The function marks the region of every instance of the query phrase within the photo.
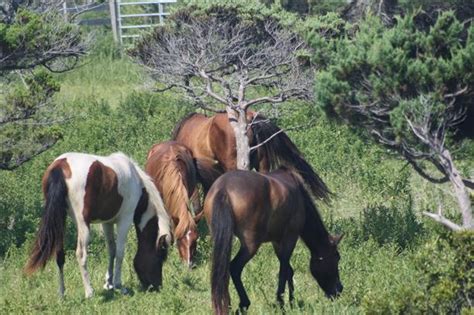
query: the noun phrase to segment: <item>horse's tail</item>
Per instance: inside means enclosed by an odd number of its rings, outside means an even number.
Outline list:
[[[149,197],[149,203],[154,206],[156,214],[158,218],[158,224],[159,228],[157,242],[157,246],[160,241],[162,236],[165,236],[165,239],[168,246],[171,245],[173,240],[171,232],[171,220],[166,210],[162,200],[161,196],[152,179],[136,164],[132,161],[138,174],[142,181],[143,185],[147,192]]]
[[[257,156],[260,161],[266,161],[268,169],[259,171],[267,171],[278,168],[282,164],[290,166],[296,170],[304,180],[309,187],[314,196],[328,201],[331,193],[327,186],[319,176],[305,160],[302,154],[284,131],[274,124],[268,119],[262,116],[255,117],[251,127],[253,134],[253,143],[257,146]]]
[[[47,178],[45,189],[45,205],[43,214],[35,242],[25,269],[26,274],[31,274],[40,268],[44,268],[50,258],[56,254],[58,261],[65,258],[63,256],[64,233],[67,213],[67,200],[68,190],[62,169],[58,167],[51,169]]]
[[[215,196],[212,208],[211,230],[213,242],[212,269],[211,274],[211,288],[213,308],[216,314],[228,314],[230,300],[228,288],[229,284],[229,264],[231,252],[234,226],[232,207],[229,201],[229,197],[225,191],[219,190]]]
[[[224,173],[224,171],[218,162],[218,161],[208,158],[195,158],[195,161],[197,172],[198,181],[200,181],[204,187],[205,193],[209,190],[212,184],[216,181],[218,177]]]

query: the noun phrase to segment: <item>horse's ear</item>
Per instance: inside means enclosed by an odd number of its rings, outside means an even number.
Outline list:
[[[332,244],[337,246],[344,236],[344,233],[337,235],[335,235],[330,237],[330,241]]]
[[[194,216],[194,220],[196,224],[199,223],[199,222],[201,219],[203,215],[204,211],[202,211],[200,212]]]

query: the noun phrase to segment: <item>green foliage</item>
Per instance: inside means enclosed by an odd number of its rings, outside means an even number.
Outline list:
[[[474,237],[472,232],[463,232],[450,235],[446,235],[441,238],[437,237],[432,239],[420,246],[407,257],[411,264],[418,274],[417,285],[400,287],[392,291],[390,295],[380,294],[366,297],[361,306],[370,314],[387,313],[426,313],[459,314],[472,310],[473,286]]]
[[[422,226],[413,211],[413,205],[411,201],[404,204],[395,204],[390,207],[382,205],[371,205],[363,209],[359,226],[360,232],[359,236],[363,240],[374,239],[378,244],[382,245],[388,243],[396,244],[400,248],[404,248],[414,243],[422,232]]]
[[[238,12],[238,15],[245,20],[252,21],[261,21],[270,18],[274,19],[285,25],[291,25],[297,22],[299,19],[297,15],[287,11],[282,7],[280,2],[278,1],[269,6],[266,5],[259,1],[251,0],[238,1],[238,2],[230,0],[209,0],[205,1],[195,0],[188,0],[181,3],[178,8],[187,8],[192,10],[198,15],[205,14],[218,8],[225,10]]]
[[[0,162],[5,165],[15,164],[15,161],[21,160],[22,157],[32,155],[43,146],[53,143],[61,137],[61,133],[58,127],[58,123],[63,117],[56,112],[55,104],[51,102],[52,96],[59,91],[59,83],[52,77],[50,73],[43,70],[38,70],[26,75],[18,74],[21,77],[9,83],[3,99],[0,98],[0,122],[0,140]]]
[[[348,120],[354,125],[377,130],[387,138],[398,142],[405,140],[413,145],[419,144],[406,124],[406,117],[416,120],[421,118],[428,112],[433,115],[433,129],[438,126],[437,121],[451,114],[454,109],[449,106],[446,95],[457,92],[460,86],[470,86],[474,85],[473,76],[474,45],[473,40],[474,27],[469,28],[467,40],[463,41],[463,25],[455,18],[452,12],[443,12],[430,29],[424,30],[416,24],[416,14],[397,19],[396,26],[387,30],[378,18],[370,17],[358,26],[358,30],[354,35],[346,36],[332,45],[326,60],[330,60],[330,64],[316,75],[316,91],[318,103],[325,111],[332,115],[336,114]],[[470,98],[463,98],[454,110],[468,106],[473,102]],[[317,36],[309,36],[308,41],[315,46],[320,45],[321,39]],[[429,101],[424,103],[422,98]]]
[[[426,307],[429,312],[457,313],[461,313],[463,309],[467,311],[472,306],[471,302],[474,297],[474,234],[471,230],[459,233],[451,234],[446,235],[432,243],[427,243],[416,257],[416,267],[426,275],[428,283],[428,299]],[[441,255],[435,255],[435,253],[444,253]]]
[[[59,56],[66,57],[73,56],[84,53],[82,45],[81,33],[78,26],[64,22],[64,20],[57,12],[51,11],[42,14],[21,6],[15,13],[12,21],[6,20],[0,22],[0,56],[2,59],[2,64],[0,64],[0,71],[31,68],[39,64],[46,64]]]

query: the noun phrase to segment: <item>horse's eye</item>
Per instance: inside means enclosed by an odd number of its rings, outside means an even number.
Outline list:
[[[325,258],[322,257],[318,257],[318,260],[321,261]]]

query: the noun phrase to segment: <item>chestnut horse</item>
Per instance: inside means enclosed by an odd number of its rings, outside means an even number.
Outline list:
[[[135,258],[135,267],[140,279],[152,278],[149,284],[161,285],[161,265],[166,255],[166,248],[171,242],[170,219],[165,209],[159,193],[152,181],[134,162],[122,153],[115,153],[105,157],[80,153],[67,153],[58,157],[47,169],[43,177],[42,185],[45,201],[45,208],[35,242],[28,262],[25,268],[26,273],[30,274],[40,268],[44,268],[50,258],[55,255],[59,271],[59,292],[62,297],[65,291],[63,268],[65,260],[64,247],[64,234],[67,213],[71,216],[77,228],[77,245],[76,254],[87,298],[92,296],[93,292],[87,269],[87,247],[90,236],[90,224],[101,222],[108,247],[109,260],[104,289],[120,289],[122,293],[126,293],[126,289],[122,288],[121,271],[128,231],[134,219],[138,237],[139,249]],[[117,243],[114,238],[114,225],[117,225]],[[150,247],[151,232],[155,233],[154,242]],[[151,263],[155,274],[142,274],[150,270]],[[151,262],[141,260],[152,257]]]
[[[290,257],[300,236],[311,252],[310,267],[311,273],[328,297],[335,297],[341,293],[343,288],[339,278],[338,263],[340,258],[337,247],[342,236],[333,236],[328,233],[309,194],[305,188],[304,182],[299,173],[284,167],[267,174],[263,174],[249,171],[232,171],[224,174],[212,185],[205,199],[203,211],[207,222],[210,227],[213,243],[211,282],[213,310],[217,314],[228,314],[230,300],[228,288],[230,274],[240,299],[239,309],[249,308],[250,302],[241,280],[241,274],[244,267],[255,254],[263,242],[272,242],[276,254],[280,263],[277,293],[277,301],[283,306],[283,293],[288,282],[290,304],[294,298],[293,270],[290,264]],[[234,234],[240,241],[240,249],[229,265]]]
[[[174,141],[168,141],[163,143],[155,144],[149,151],[145,168],[146,172],[154,179],[156,187],[160,192],[167,209],[174,223],[175,227],[173,232],[181,259],[190,267],[192,267],[192,259],[195,253],[198,236],[197,227],[193,217],[194,212],[199,210],[199,202],[197,194],[192,203],[190,200],[195,191],[197,182],[196,173],[196,169],[193,158],[190,151],[182,145]]]
[[[219,113],[210,117],[197,113],[192,113],[181,120],[173,132],[173,139],[189,148],[197,162],[199,177],[206,192],[214,181],[224,172],[236,169],[236,142],[234,133],[226,113]],[[250,147],[257,147],[250,153],[250,169],[254,168],[258,171],[267,172],[282,165],[290,166],[301,175],[315,197],[319,199],[329,199],[330,192],[326,185],[305,160],[303,156],[296,146],[282,130],[266,118],[254,112],[248,112],[247,117],[250,127],[248,133]]]

